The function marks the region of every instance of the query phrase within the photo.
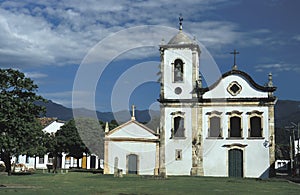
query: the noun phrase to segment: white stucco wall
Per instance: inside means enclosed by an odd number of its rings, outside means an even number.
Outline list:
[[[23,164],[28,168],[34,168],[35,162],[36,160],[36,169],[47,169],[48,159],[48,155],[44,155],[44,159],[43,163],[39,163],[40,157],[35,157],[37,158],[31,157],[29,157],[28,162],[27,164],[26,161],[26,157],[27,159],[26,155],[20,155],[17,157],[13,157],[11,161],[15,163],[22,164]]]
[[[33,157],[29,157],[29,160],[27,164],[26,161],[26,155],[19,155],[17,160],[17,157],[13,157],[11,161],[12,163],[14,162],[18,162],[18,164],[24,164],[27,168],[46,169],[47,169],[47,164],[53,164],[52,162],[50,163],[48,159],[49,159],[49,157],[47,154],[43,156],[44,158],[43,164],[39,162],[40,158],[41,157],[36,157],[36,166],[34,166],[35,162],[35,158]],[[61,164],[61,168],[64,169],[68,169],[71,167],[76,167],[77,165],[77,160],[71,156],[69,161],[66,161],[66,158],[67,154],[63,153],[62,155]],[[90,169],[91,158],[90,154],[87,158],[87,169]],[[95,155],[93,154],[91,155],[96,156],[95,168],[98,168],[99,166],[99,161],[98,163],[99,158]],[[82,159],[80,159],[79,162],[79,167],[81,167],[82,163]],[[102,169],[103,167],[103,161],[102,163]]]
[[[165,160],[167,175],[190,175],[190,171],[192,167],[192,125],[191,108],[181,107],[183,108],[165,108]],[[171,137],[172,121],[172,117],[171,113],[176,111],[180,111],[186,113],[184,114],[185,138],[174,138],[170,139]],[[182,160],[175,160],[175,150],[182,150]]]
[[[127,168],[127,155],[134,154],[138,156],[138,174],[141,175],[153,175],[154,173],[156,157],[156,143],[146,142],[134,142],[130,141],[122,142],[113,141],[109,141],[108,146],[108,158],[109,174],[113,174],[114,172],[114,166],[116,156],[118,159],[118,168],[123,170],[123,174],[126,174]]]
[[[204,176],[221,176],[228,177],[228,150],[232,148],[224,147],[224,145],[240,144],[247,145],[244,147],[240,147],[243,151],[244,177],[263,177],[268,176],[269,158],[269,148],[263,145],[264,142],[269,140],[268,125],[268,107],[242,106],[230,106],[226,107],[204,107],[203,110],[203,152],[203,156]],[[229,116],[225,114],[228,112],[232,112],[233,110],[237,110],[241,112],[243,133],[243,139],[228,139],[228,124]],[[263,129],[263,139],[248,139],[249,117],[246,113],[256,110],[262,113],[263,121],[262,125]],[[208,132],[208,123],[209,117],[206,113],[210,112],[217,111],[222,112],[221,117],[221,121],[223,139],[209,139]]]

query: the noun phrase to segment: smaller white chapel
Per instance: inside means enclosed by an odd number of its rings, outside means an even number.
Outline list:
[[[159,159],[159,135],[155,132],[144,125],[135,120],[134,107],[132,105],[132,115],[131,120],[121,125],[110,131],[106,125],[105,132],[104,157],[104,174],[114,174],[115,168],[120,169],[125,174],[154,175],[152,174],[158,175]]]
[[[248,73],[239,70],[235,60],[231,69],[223,74],[211,86],[203,87],[199,66],[201,59],[201,49],[198,44],[182,31],[182,18],[180,18],[180,25],[178,33],[172,37],[167,44],[160,45],[160,72],[161,76],[159,100],[160,104],[160,125],[156,132],[137,122],[134,117],[134,108],[132,119],[126,123],[110,131],[106,128],[104,166],[104,173],[112,174],[115,168],[121,169],[124,174],[129,173],[145,175],[192,175],[226,177],[239,177],[266,178],[274,174],[275,155],[274,108],[277,99],[273,94],[276,89],[273,85],[272,74],[268,74],[268,81],[266,85],[261,85],[255,82]],[[239,53],[234,49],[234,57]]]

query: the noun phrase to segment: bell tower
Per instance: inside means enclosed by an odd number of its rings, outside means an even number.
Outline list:
[[[199,72],[199,63],[200,49],[195,40],[191,40],[182,30],[182,16],[179,19],[180,22],[179,31],[168,43],[164,45],[160,45],[161,59],[161,64],[160,69],[162,75],[161,82],[161,99],[191,99],[197,95],[193,93],[193,91]]]
[[[194,150],[192,142],[193,139],[197,139],[197,119],[197,95],[195,91],[199,74],[199,59],[201,51],[199,45],[187,35],[183,32],[182,23],[183,19],[180,15],[179,20],[179,32],[166,44],[160,45],[160,49],[161,61],[160,66],[161,80],[160,101],[161,105],[160,109],[161,113],[160,124],[160,174],[165,175],[169,174],[176,175],[189,175],[194,163],[192,154]]]

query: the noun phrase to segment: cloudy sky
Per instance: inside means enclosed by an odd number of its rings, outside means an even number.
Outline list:
[[[185,32],[203,44],[213,57],[222,73],[229,70],[233,63],[233,57],[229,53],[236,48],[240,53],[237,57],[237,62],[239,69],[249,73],[256,82],[263,85],[267,82],[267,74],[272,71],[274,83],[278,88],[276,95],[280,99],[300,100],[300,91],[296,84],[300,82],[300,67],[299,62],[300,40],[299,9],[300,1],[294,0],[235,0],[188,0],[182,1],[160,0],[156,1],[130,0],[117,1],[111,0],[82,0],[42,1],[30,0],[18,1],[0,1],[0,68],[15,68],[24,72],[39,85],[38,93],[47,98],[68,107],[72,107],[72,93],[80,97],[84,90],[74,91],[74,84],[78,74],[82,74],[83,70],[77,71],[97,54],[99,60],[107,63],[102,71],[97,71],[85,72],[87,77],[95,77],[98,82],[94,92],[96,110],[105,111],[111,110],[111,102],[112,96],[120,96],[122,87],[117,87],[119,82],[125,83],[130,81],[129,77],[124,79],[124,75],[136,76],[137,86],[127,94],[128,104],[135,103],[140,110],[152,106],[159,94],[159,85],[153,81],[157,78],[145,78],[141,71],[152,72],[138,66],[142,64],[158,68],[159,55],[158,46],[163,38],[167,42],[174,34],[174,29],[178,28],[178,17],[181,12],[184,19],[183,26]],[[165,31],[157,35],[160,28]],[[92,108],[88,105],[83,107]],[[134,72],[139,71],[140,75]]]

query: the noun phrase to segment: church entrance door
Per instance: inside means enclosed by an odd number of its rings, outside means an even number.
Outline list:
[[[239,149],[232,149],[230,150],[229,151],[229,168],[228,166],[229,172],[229,177],[243,177],[243,151]]]
[[[138,156],[134,154],[130,154],[129,156],[128,154],[128,174],[137,174],[137,164]]]

